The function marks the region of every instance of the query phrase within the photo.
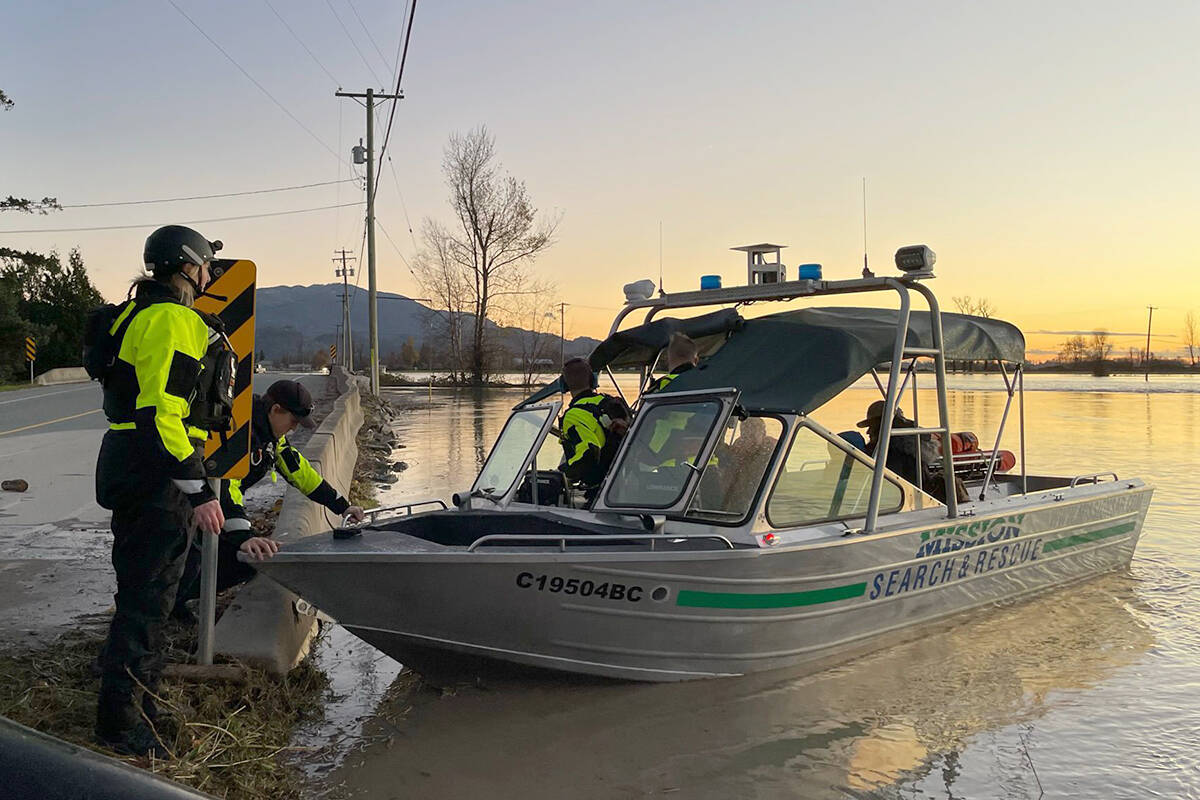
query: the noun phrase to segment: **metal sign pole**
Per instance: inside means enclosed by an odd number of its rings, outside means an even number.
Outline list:
[[[211,264],[213,279],[209,290],[226,298],[222,301],[213,296],[198,297],[195,306],[199,310],[217,316],[223,324],[225,344],[235,349],[238,365],[231,389],[233,400],[233,416],[227,435],[210,434],[204,446],[204,463],[214,495],[220,498],[220,480],[245,477],[248,471],[250,440],[249,429],[253,393],[256,267],[248,260],[216,259]],[[215,646],[214,632],[219,539],[214,535],[201,532],[201,576],[197,662],[206,666],[212,664]]]
[[[198,530],[196,534],[202,537],[201,579],[199,617],[199,639],[197,657],[197,663],[201,665],[209,665],[213,664],[215,612],[217,575],[217,561],[218,537]],[[219,479],[209,479],[209,483],[217,497],[220,497]]]

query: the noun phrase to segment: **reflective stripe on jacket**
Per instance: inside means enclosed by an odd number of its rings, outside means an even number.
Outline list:
[[[221,502],[226,521],[225,531],[231,541],[238,545],[253,535],[245,512],[243,492],[260,481],[269,470],[273,469],[283,476],[285,480],[315,502],[324,506],[340,516],[350,507],[349,502],[320,475],[302,453],[288,442],[286,435],[274,438],[269,419],[269,408],[261,396],[255,395],[251,425],[251,447],[250,468],[246,478],[222,481]]]
[[[106,407],[114,430],[136,429],[144,456],[155,459],[168,477],[188,481],[202,480],[205,476],[202,457],[196,445],[207,437],[207,433],[185,426],[200,373],[200,361],[208,346],[209,328],[196,311],[177,302],[156,302],[141,308],[130,322],[120,343],[112,377],[105,385]],[[135,309],[132,302],[118,318],[113,330]],[[150,294],[168,291],[150,285],[145,291]]]
[[[593,447],[598,451],[603,449],[606,439],[606,433],[599,419],[599,407],[604,397],[598,394],[592,394],[574,399],[569,406],[562,419],[562,429],[564,448],[568,442],[572,445],[565,454],[566,464],[574,464],[584,456],[588,448]]]

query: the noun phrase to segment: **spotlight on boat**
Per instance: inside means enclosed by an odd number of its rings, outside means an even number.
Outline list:
[[[933,266],[936,261],[936,255],[927,245],[913,245],[900,248],[895,254],[895,263],[900,270],[907,273],[931,273]]]
[[[654,290],[656,286],[653,280],[647,279],[627,284],[623,288],[626,302],[636,302],[650,299],[653,295]]]

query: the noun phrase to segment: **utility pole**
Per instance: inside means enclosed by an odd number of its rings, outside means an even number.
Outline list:
[[[560,302],[560,373],[565,363],[565,302]]]
[[[343,249],[335,252],[340,257],[332,259],[336,263],[341,263],[341,269],[335,268],[335,276],[342,277],[343,283],[342,306],[342,321],[340,327],[342,334],[342,364],[348,371],[353,369],[351,352],[352,348],[350,313],[348,301],[348,276],[354,275],[354,268],[347,266],[347,256],[354,252]]]
[[[1144,361],[1145,381],[1148,382],[1150,358],[1150,337],[1153,312],[1157,307],[1147,306],[1149,310],[1149,314],[1147,332],[1145,357]]]
[[[366,144],[367,192],[366,231],[369,286],[369,310],[370,388],[372,394],[379,395],[379,369],[377,307],[377,287],[375,253],[375,219],[374,210],[375,188],[374,147],[374,107],[376,99],[397,101],[404,98],[402,91],[394,94],[377,93],[369,87],[365,93],[335,92],[335,96],[366,100]]]

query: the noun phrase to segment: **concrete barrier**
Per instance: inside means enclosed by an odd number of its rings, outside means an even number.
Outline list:
[[[72,383],[87,382],[91,380],[86,371],[83,367],[72,367],[68,368],[57,368],[48,370],[35,378],[35,384],[40,385],[52,385]]]
[[[315,618],[297,611],[297,596],[264,576],[259,576],[242,588],[215,628],[214,650],[218,653],[279,675],[285,674],[306,655],[315,627]],[[340,393],[332,409],[301,450],[316,470],[344,495],[348,492],[358,454],[356,436],[364,420],[358,383],[340,367],[333,367],[330,378]],[[284,546],[290,540],[325,532],[339,522],[327,509],[311,501],[292,487],[288,487],[275,528],[275,538]]]

